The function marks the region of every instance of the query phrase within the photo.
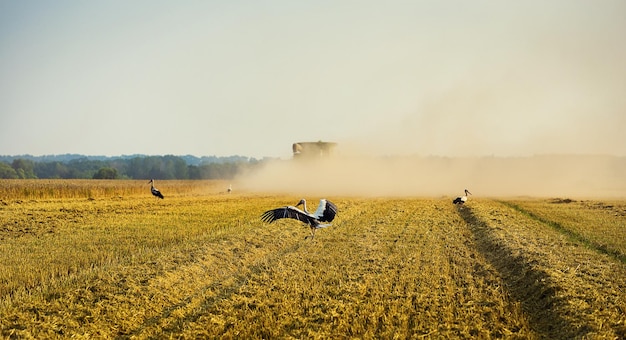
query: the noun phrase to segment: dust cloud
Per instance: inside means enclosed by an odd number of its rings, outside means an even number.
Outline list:
[[[626,157],[553,155],[522,157],[429,157],[407,156],[380,157],[359,155],[361,156],[311,159],[276,160],[253,172],[241,177],[238,182],[242,189],[255,192],[292,194],[304,197],[358,196],[373,197],[454,197],[462,194],[465,188],[469,189],[475,197],[521,197],[602,198],[626,198]]]
[[[573,54],[566,64],[552,50],[528,51],[528,57],[469,69],[465,78],[461,76],[436,90],[416,91],[415,101],[404,106],[390,106],[373,121],[360,116],[338,130],[338,150],[333,158],[299,159],[276,161],[242,178],[242,183],[247,189],[265,192],[283,192],[305,197],[313,195],[324,196],[352,195],[365,196],[413,196],[456,197],[467,187],[476,197],[517,197],[626,198],[626,138],[623,132],[626,121],[623,77],[626,73],[623,59],[610,59],[603,63],[590,63],[589,60],[603,60],[607,52],[601,49],[588,49],[589,54]]]
[[[376,196],[458,196],[467,187],[475,196],[588,197],[626,197],[626,95],[626,47],[623,36],[626,21],[615,14],[620,10],[590,11],[585,7],[577,7],[568,2],[567,7],[549,6],[539,16],[534,6],[492,16],[496,20],[458,31],[459,35],[449,40],[445,32],[434,32],[438,44],[423,50],[400,69],[379,67],[374,74],[364,70],[373,92],[344,91],[357,93],[355,97],[325,98],[329,105],[342,108],[333,116],[324,116],[310,108],[306,112],[320,114],[324,121],[315,126],[323,137],[339,143],[335,158],[285,160],[273,162],[241,179],[245,188],[265,192],[284,192],[305,197],[347,195]],[[300,137],[311,132],[302,130],[299,125],[293,133],[305,140],[316,140],[317,136]],[[343,84],[338,77],[326,82]]]

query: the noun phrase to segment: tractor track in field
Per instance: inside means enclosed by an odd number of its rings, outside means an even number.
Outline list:
[[[559,287],[553,284],[552,279],[548,273],[534,265],[532,259],[526,257],[523,252],[518,255],[518,250],[510,247],[506,244],[506,240],[501,239],[494,233],[488,223],[482,220],[473,212],[471,207],[462,206],[457,209],[460,215],[474,235],[478,250],[500,274],[511,297],[521,303],[523,311],[527,314],[533,329],[541,338],[564,339],[575,338],[592,330],[587,327],[588,322],[583,316],[579,316],[577,320],[573,321],[564,317],[561,312],[566,309],[567,301],[559,298],[557,294]]]
[[[591,240],[576,232],[565,227],[559,223],[551,220],[546,219],[536,214],[529,210],[525,209],[518,205],[510,202],[502,201],[498,202],[509,207],[532,219],[537,221],[550,227],[574,241],[579,242],[596,252],[607,255],[625,264],[626,264],[626,255],[619,251],[611,248],[604,244],[600,244]]]

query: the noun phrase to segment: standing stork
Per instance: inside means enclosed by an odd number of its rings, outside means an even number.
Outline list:
[[[147,183],[150,184],[151,184],[151,193],[156,197],[163,199],[164,197],[160,191],[156,188],[154,186],[154,180],[152,179]]]
[[[317,210],[312,214],[308,212],[305,198],[301,200],[294,206],[287,206],[266,211],[261,217],[262,221],[271,223],[279,219],[286,218],[290,218],[298,220],[302,222],[310,227],[312,240],[314,238],[315,232],[318,229],[330,226],[332,224],[322,224],[322,222],[330,222],[334,219],[337,212],[337,207],[331,202],[325,199],[320,200]],[[296,208],[301,205],[303,205],[303,210]]]
[[[462,205],[466,202],[468,198],[467,196],[472,194],[466,189],[464,191],[465,195],[464,196],[460,196],[454,199],[453,202],[454,204],[458,204]]]

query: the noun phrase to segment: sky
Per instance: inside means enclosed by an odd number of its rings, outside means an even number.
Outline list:
[[[0,155],[43,155],[72,153],[114,156],[128,154],[268,157],[291,158],[291,143],[302,141],[330,141],[339,143],[340,153],[365,152],[377,155],[500,156],[524,156],[542,154],[598,154],[626,157],[626,1],[585,1],[576,0],[530,1],[278,1],[72,1],[0,0]]]

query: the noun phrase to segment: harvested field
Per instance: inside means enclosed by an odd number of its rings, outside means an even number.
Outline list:
[[[146,183],[127,183],[140,189],[124,189],[124,182],[85,181],[76,186],[79,194],[47,195],[20,197],[19,180],[11,183],[12,196],[0,198],[0,334],[7,338],[83,337],[156,338],[510,338],[626,338],[626,265],[622,260],[626,242],[626,217],[619,213],[626,202],[579,201],[566,203],[535,199],[513,200],[471,199],[463,208],[452,205],[450,198],[381,198],[329,197],[340,209],[332,227],[318,231],[314,240],[304,240],[309,231],[294,220],[280,220],[270,225],[260,221],[261,212],[279,206],[295,204],[300,197],[246,193],[224,194],[224,182],[156,182],[166,199],[154,200]],[[120,194],[97,188],[119,185]],[[75,184],[53,181],[55,186]],[[321,197],[305,197],[312,202]]]

